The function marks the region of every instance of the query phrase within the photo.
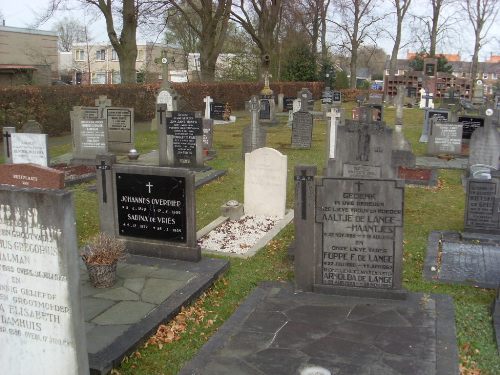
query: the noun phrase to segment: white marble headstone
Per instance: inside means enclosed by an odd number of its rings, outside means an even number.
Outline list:
[[[157,104],[166,104],[168,109],[168,110],[172,110],[173,106],[173,98],[170,92],[165,90],[161,91],[160,91],[157,98]]]
[[[294,99],[293,102],[293,108],[292,110],[294,113],[300,111],[301,107],[301,99]]]
[[[23,133],[11,133],[11,144],[12,162],[13,164],[28,163],[36,164],[47,167],[48,165],[47,135],[45,134]]]
[[[245,154],[245,171],[244,194],[244,208],[245,214],[262,216],[283,218],[285,214],[287,171],[287,156],[272,148],[263,147]]]
[[[330,118],[329,131],[329,145],[328,156],[330,160],[335,158],[337,131],[337,127],[341,116],[340,109],[336,108],[331,108],[330,112],[325,115]]]

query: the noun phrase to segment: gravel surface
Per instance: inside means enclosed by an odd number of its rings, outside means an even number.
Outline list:
[[[198,244],[204,249],[228,253],[244,254],[251,249],[253,245],[275,226],[280,220],[275,217],[253,216],[245,215],[236,221],[226,221],[198,240]]]

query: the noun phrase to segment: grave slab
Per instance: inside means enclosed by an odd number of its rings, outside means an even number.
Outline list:
[[[86,277],[81,277],[82,295],[82,302],[87,328],[87,337],[91,374],[106,374],[114,367],[118,366],[123,358],[131,353],[154,333],[159,325],[168,322],[180,311],[181,307],[189,304],[208,288],[229,268],[228,260],[203,258],[197,263],[129,255],[124,263],[118,263],[118,280],[114,287],[105,290],[93,288]],[[82,275],[86,275],[85,266],[81,262]],[[135,300],[129,299],[133,295]],[[122,295],[125,299],[118,299]],[[127,290],[126,294],[121,291]]]
[[[368,299],[317,294],[306,292],[296,292],[289,283],[267,282],[256,288],[231,317],[180,372],[180,375],[266,374],[297,374],[313,367],[320,367],[334,374],[412,374],[441,375],[458,373],[458,352],[455,335],[453,303],[449,296],[432,295],[428,298],[422,294],[410,293],[406,301]],[[350,314],[358,310],[363,313],[353,318]]]
[[[500,268],[500,236],[475,236],[464,238],[459,232],[447,231],[433,231],[429,236],[423,274],[426,279],[446,283],[454,283],[470,285],[485,288],[497,288],[500,283],[500,274],[498,271]]]

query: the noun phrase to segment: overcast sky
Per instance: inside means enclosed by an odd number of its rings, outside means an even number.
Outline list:
[[[30,27],[35,21],[38,14],[42,14],[50,0],[4,0],[0,6],[0,11],[5,20],[6,26],[21,27]],[[91,34],[92,40],[96,42],[108,41],[103,18],[98,12],[83,11],[79,5],[73,1],[73,10],[62,11],[58,11],[52,19],[38,28],[42,30],[51,30],[55,22],[65,17],[75,18],[81,22],[90,24]],[[455,25],[455,32],[451,33],[450,37],[446,44],[446,48],[442,46],[438,46],[438,52],[447,53],[459,53],[464,61],[470,61],[473,50],[473,38],[466,31],[472,29],[467,25],[466,20],[462,20],[462,24]],[[498,38],[500,34],[500,16],[495,25],[490,31],[490,42],[483,47],[480,52],[480,61],[483,61],[493,54],[499,55],[500,42]],[[392,41],[388,38],[379,38],[377,42],[381,48],[385,50],[387,54],[390,54],[392,47]],[[426,11],[424,4],[428,5],[428,1],[418,0],[413,0],[413,7],[418,8],[419,13],[430,13],[430,9]],[[161,41],[161,35],[152,35],[146,36],[139,34],[138,38],[140,42],[151,41]],[[418,46],[414,45],[412,46],[402,47],[400,51],[400,57],[404,58],[408,49],[414,51]],[[386,29],[391,30],[393,26],[389,18],[386,22]],[[386,5],[390,4],[389,0],[382,0]],[[416,8],[412,12],[417,12]]]

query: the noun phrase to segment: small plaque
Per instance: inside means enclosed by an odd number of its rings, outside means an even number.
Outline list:
[[[343,166],[343,177],[356,178],[362,178],[373,179],[381,177],[381,170],[380,166],[375,166],[356,164],[349,164],[345,163]]]

